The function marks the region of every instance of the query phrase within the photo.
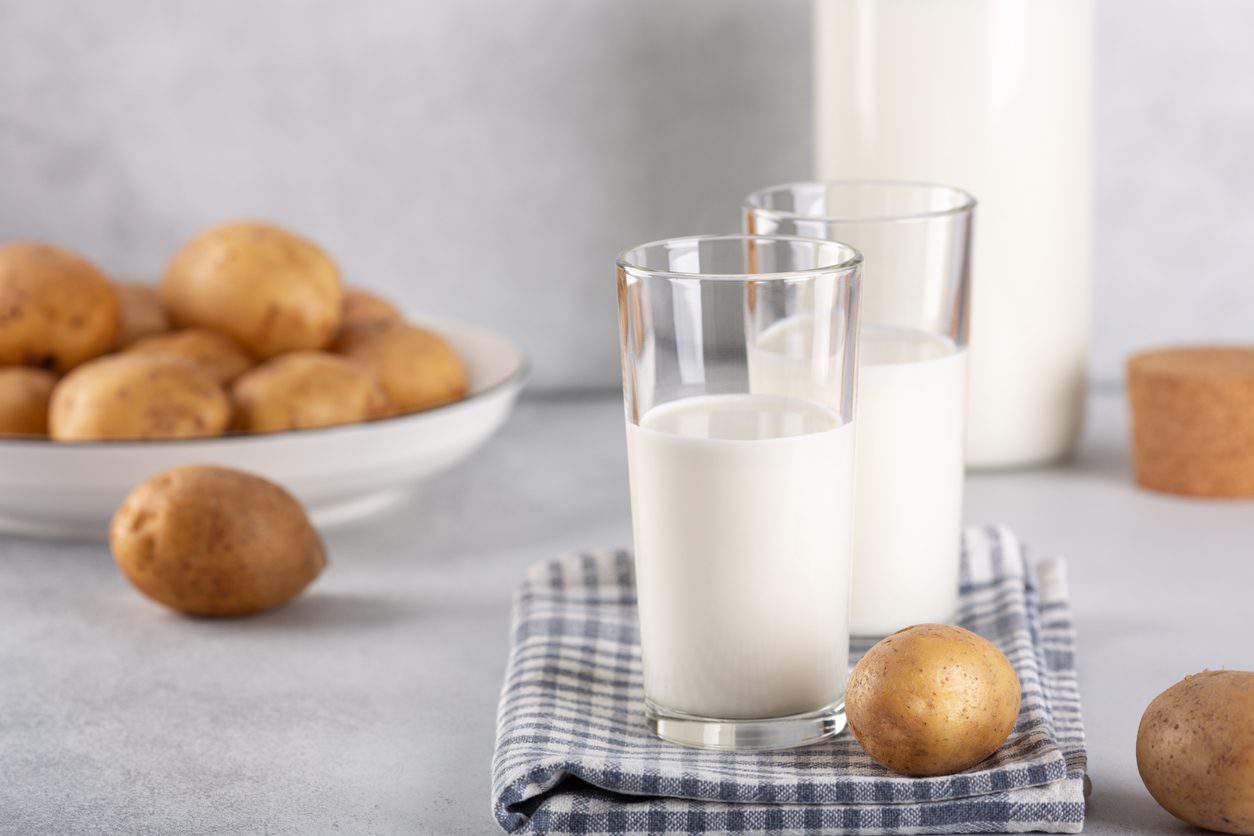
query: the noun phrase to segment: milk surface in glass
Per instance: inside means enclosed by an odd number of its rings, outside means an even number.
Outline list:
[[[880,636],[917,623],[951,621],[957,605],[962,503],[963,457],[963,422],[966,393],[966,351],[945,337],[911,329],[863,326],[859,347],[859,376],[856,418],[853,573],[850,630],[855,635]],[[812,319],[800,317],[783,320],[762,333],[749,352],[750,389],[756,393],[817,399],[832,389],[827,381],[812,379],[810,369],[798,360],[812,339]]]
[[[850,566],[850,474],[853,463],[853,430],[833,412],[811,402],[766,394],[695,396],[665,403],[646,412],[638,426],[628,421],[627,434],[645,692],[654,705],[706,718],[738,719],[773,718],[816,711],[841,700],[848,663],[847,603]]]

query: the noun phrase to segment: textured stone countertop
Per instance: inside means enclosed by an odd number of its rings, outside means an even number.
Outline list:
[[[184,619],[144,600],[119,577],[103,545],[45,543],[0,537],[0,833],[193,832],[490,834],[489,773],[496,705],[505,661],[511,593],[526,564],[578,547],[630,543],[620,400],[610,393],[576,399],[524,401],[504,431],[466,465],[440,478],[388,515],[328,533],[332,565],[307,595],[284,610],[225,623]],[[1094,791],[1089,804],[1087,834],[1183,832],[1145,793],[1135,771],[1134,736],[1141,712],[1154,695],[1186,674],[1211,666],[1254,668],[1254,503],[1196,501],[1141,492],[1130,482],[1122,396],[1095,394],[1081,454],[1068,467],[970,476],[967,487],[967,520],[1008,523],[1036,552],[1067,556],[1079,634],[1079,666]]]

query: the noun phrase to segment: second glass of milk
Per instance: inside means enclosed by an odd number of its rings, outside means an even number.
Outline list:
[[[958,604],[966,407],[970,245],[975,201],[969,194],[951,187],[919,183],[851,181],[785,184],[749,195],[743,210],[749,233],[797,235],[849,242],[865,255],[857,419],[853,578],[850,624],[853,635],[879,637],[917,623],[952,622]],[[796,396],[800,378],[789,370],[794,344],[808,344],[814,323],[804,315],[780,322],[760,336],[751,363],[754,393]]]
[[[685,745],[727,749],[771,749],[809,744],[844,728],[843,695],[848,663],[854,448],[853,424],[861,256],[841,243],[803,238],[733,235],[670,239],[626,250],[617,263],[621,351],[646,716],[656,734]],[[798,384],[785,393],[756,391],[750,354],[764,337],[798,316],[808,317],[808,338],[781,347],[789,365],[780,375]]]

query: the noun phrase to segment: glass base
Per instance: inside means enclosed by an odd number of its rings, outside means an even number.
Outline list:
[[[814,744],[835,736],[845,729],[846,723],[843,700],[812,712],[779,718],[730,720],[699,717],[666,709],[646,700],[646,717],[650,730],[660,738],[676,744],[697,748],[732,751],[761,751],[793,748]]]

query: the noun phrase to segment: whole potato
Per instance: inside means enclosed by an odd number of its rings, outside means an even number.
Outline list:
[[[119,301],[120,328],[115,348],[124,348],[147,336],[163,333],[170,329],[169,319],[161,306],[156,288],[150,285],[139,283],[126,283],[116,282],[113,287]]]
[[[859,660],[850,677],[846,694],[846,715],[850,729],[870,758],[898,773],[914,776],[953,774],[972,767],[996,751],[1015,728],[1020,705],[1020,683],[1011,662],[991,643],[974,633],[955,626],[926,624],[906,628],[878,642]]]
[[[178,331],[150,336],[135,343],[128,351],[135,353],[158,354],[182,359],[192,363],[222,385],[227,385],[254,365],[252,357],[237,343],[229,337],[217,332],[200,328],[189,328]]]
[[[119,328],[118,301],[112,285],[95,266],[75,254],[53,246],[33,243],[15,243],[0,246],[0,365],[27,365],[63,372],[114,348]]]
[[[256,433],[322,427],[361,422],[384,416],[390,412],[390,403],[375,377],[362,367],[340,356],[318,351],[289,353],[270,360],[239,378],[232,389],[236,429]]]
[[[402,322],[376,322],[343,329],[334,346],[335,351],[359,363],[375,374],[394,406],[401,412],[418,411],[457,401],[465,397],[468,391],[467,374],[460,360],[448,344],[434,332]]]
[[[225,431],[230,421],[230,401],[221,387],[197,367],[184,360],[155,354],[124,353],[100,358],[80,366],[59,382],[53,391],[49,411],[49,427],[52,438],[58,441],[86,441],[112,439],[160,439],[215,436]]]
[[[356,287],[346,287],[344,293],[342,326],[347,327],[378,322],[398,321],[402,319],[400,312],[393,304],[377,295]]]
[[[46,436],[48,423],[48,404],[57,379],[53,374],[45,370],[26,367],[0,368],[0,435],[17,436]]]
[[[243,222],[216,226],[197,235],[176,254],[167,269],[161,287],[162,301],[177,326],[203,327],[229,335],[253,355],[263,359],[293,350],[324,348],[340,328],[342,313],[342,293],[338,267],[318,246],[286,230],[265,223]]]
[[[154,475],[133,489],[112,519],[109,545],[124,576],[146,596],[179,612],[203,616],[234,616],[260,612],[288,602],[306,588],[326,566],[325,546],[299,503],[281,487],[257,476],[227,468],[196,466],[176,468]]]
[[[1144,712],[1137,733],[1136,754],[1139,773],[1150,794],[1169,813],[1191,825],[1230,834],[1254,834],[1254,671],[1217,670],[1189,676],[1157,696]]]

